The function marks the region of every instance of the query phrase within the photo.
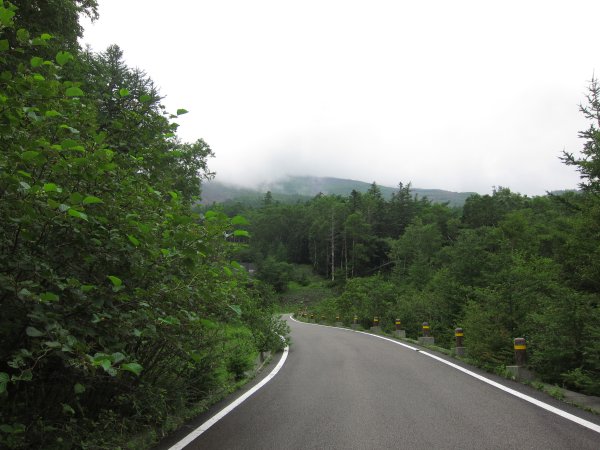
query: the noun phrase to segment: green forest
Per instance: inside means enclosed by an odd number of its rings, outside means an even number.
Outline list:
[[[498,186],[491,195],[470,195],[463,207],[435,203],[412,192],[410,183],[401,183],[389,199],[374,182],[366,193],[354,191],[348,196],[324,195],[293,203],[276,202],[268,191],[261,204],[200,205],[202,183],[213,177],[208,164],[214,152],[202,139],[187,144],[177,137],[177,120],[186,110],[167,111],[157,88],[146,72],[128,66],[117,44],[97,53],[80,47],[81,17],[97,18],[97,0],[0,0],[0,398],[0,447],[60,449],[146,448],[238,387],[249,377],[261,352],[281,350],[287,343],[288,328],[277,312],[307,311],[349,324],[355,315],[366,329],[377,315],[384,331],[390,331],[399,317],[409,337],[418,336],[422,322],[429,322],[437,344],[451,349],[455,327],[462,327],[471,361],[494,371],[513,362],[513,338],[527,338],[529,366],[544,381],[600,396],[600,84],[592,79],[580,109],[590,127],[579,132],[583,146],[578,154],[563,153],[562,161],[581,174],[580,190],[531,198]],[[258,269],[253,277],[246,269],[250,264]]]

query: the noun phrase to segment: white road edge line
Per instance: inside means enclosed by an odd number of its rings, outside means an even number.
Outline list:
[[[600,425],[591,422],[574,415],[510,388],[444,359],[430,353],[411,346],[390,338],[361,331],[331,326],[301,322],[297,320],[290,315],[290,317],[294,322],[310,325],[332,328],[354,332],[389,341],[393,343],[418,352],[421,354],[434,359],[479,380],[514,396],[520,398],[541,408],[594,431],[600,434]]]
[[[281,358],[276,366],[267,376],[251,389],[238,398],[209,419],[194,430],[184,438],[168,449],[171,450],[181,450],[197,438],[230,412],[246,400],[271,380],[280,370],[283,366],[287,358],[289,350],[289,346],[286,346],[281,357]]]

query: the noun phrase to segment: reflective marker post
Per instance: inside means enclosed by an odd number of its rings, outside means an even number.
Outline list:
[[[430,326],[428,322],[423,322],[422,327],[422,332],[423,336],[419,337],[418,340],[421,345],[430,344],[428,345],[433,345],[434,343],[434,339],[435,338],[430,335]]]
[[[335,325],[338,327],[342,327],[343,325],[343,324],[340,320],[340,318],[339,313],[336,317],[336,321]]]
[[[515,362],[517,366],[525,366],[526,362],[526,340],[523,338],[514,338],[514,346]]]
[[[353,324],[351,326],[352,329],[357,329],[358,327],[358,317],[355,315],[353,319]]]
[[[424,322],[423,321],[422,328],[423,337],[429,337],[430,335],[430,327],[428,322]]]
[[[407,337],[406,336],[406,334],[405,330],[402,330],[401,327],[401,322],[399,318],[398,318],[396,319],[395,320],[395,333],[396,337],[403,338]]]
[[[463,346],[464,332],[462,328],[456,328],[455,331],[455,336],[456,342],[455,351],[457,356],[465,356],[466,352],[466,348]]]
[[[373,320],[373,326],[369,329],[373,332],[378,333],[382,332],[379,324],[379,317],[377,316],[375,316]]]
[[[533,381],[535,377],[534,373],[530,371],[525,367],[526,361],[526,338],[515,338],[513,346],[514,348],[515,361],[516,365],[512,366],[507,366],[506,368],[512,375],[515,380],[526,380]]]

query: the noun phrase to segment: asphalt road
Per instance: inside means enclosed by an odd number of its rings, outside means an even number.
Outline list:
[[[191,443],[186,449],[439,449],[600,449],[600,434],[498,389],[420,353],[377,338],[349,331],[290,321],[292,343],[288,357],[280,372],[262,388]],[[526,386],[478,372],[487,377],[597,424],[600,418],[557,401]]]

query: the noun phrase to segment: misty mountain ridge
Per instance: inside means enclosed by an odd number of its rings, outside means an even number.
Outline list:
[[[288,176],[269,182],[260,183],[255,189],[215,180],[203,183],[202,188],[201,203],[206,204],[230,202],[254,203],[258,200],[262,200],[266,192],[271,192],[275,200],[287,203],[294,203],[298,201],[305,201],[319,194],[348,196],[354,190],[363,193],[367,192],[372,183],[355,180],[327,177],[303,176]],[[420,198],[426,197],[434,203],[443,203],[448,202],[450,206],[462,206],[467,198],[475,192],[455,192],[438,189],[411,188],[412,195],[416,195]],[[398,192],[398,187],[391,187],[377,184],[384,198],[390,199],[393,193]]]

